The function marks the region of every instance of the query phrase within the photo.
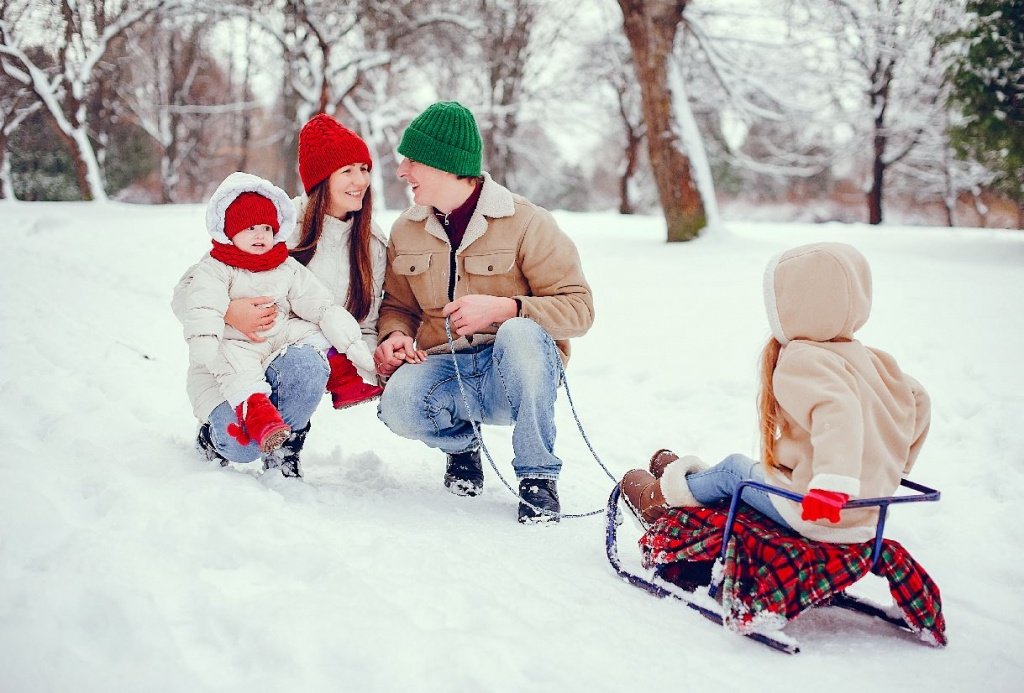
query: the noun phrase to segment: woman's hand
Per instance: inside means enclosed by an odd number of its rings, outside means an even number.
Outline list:
[[[260,296],[230,300],[224,319],[225,323],[242,333],[252,342],[262,342],[266,340],[257,333],[269,330],[273,326],[276,316],[276,310],[272,297]]]
[[[394,331],[385,340],[380,343],[374,353],[374,360],[378,374],[385,377],[392,375],[403,363],[422,363],[426,358],[426,352],[415,349],[414,340],[400,331]]]

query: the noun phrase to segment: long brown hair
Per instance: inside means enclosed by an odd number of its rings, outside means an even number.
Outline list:
[[[775,443],[779,434],[778,413],[778,403],[774,395],[773,376],[782,346],[774,337],[770,337],[763,349],[761,355],[761,367],[760,372],[761,384],[758,400],[759,424],[762,460],[764,465],[769,468],[781,468],[775,457]]]
[[[359,322],[368,316],[373,301],[374,281],[371,250],[372,234],[372,190],[368,187],[364,196],[362,208],[358,211],[351,213],[352,225],[349,247],[350,270],[348,295],[346,301],[346,308]],[[300,240],[291,253],[301,264],[307,265],[314,255],[323,230],[323,221],[329,207],[330,197],[328,178],[316,185],[309,193],[302,220]]]

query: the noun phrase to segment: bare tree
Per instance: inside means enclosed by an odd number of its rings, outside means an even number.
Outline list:
[[[0,71],[0,199],[16,199],[9,155],[10,149],[9,144],[10,136],[29,116],[41,107],[41,102],[34,100],[27,87]]]
[[[670,85],[670,75],[675,69],[673,55],[677,33],[689,0],[618,0],[623,16],[623,26],[632,50],[634,66],[641,90],[641,97],[647,130],[648,151],[666,221],[668,242],[693,240],[707,224],[707,212],[696,183],[690,160],[679,132],[680,106],[685,106],[684,95],[673,94],[673,87],[682,87],[681,79]]]
[[[962,16],[962,3],[957,0],[832,0],[821,20],[831,29],[839,56],[845,60],[843,73],[837,83],[860,95],[862,108],[851,110],[851,124],[860,135],[851,142],[853,148],[869,151],[869,181],[866,192],[869,224],[878,224],[882,222],[886,174],[895,165],[907,158],[928,136],[929,130],[943,128],[945,66],[939,38],[948,32],[956,17]]]
[[[486,76],[482,136],[484,147],[484,157],[489,171],[495,179],[514,185],[510,178],[514,167],[512,143],[518,130],[521,101],[532,34],[535,27],[537,8],[534,0],[479,0],[479,14],[482,26],[479,39]]]
[[[592,77],[595,82],[606,87],[617,115],[616,120],[620,128],[622,159],[617,182],[620,214],[632,214],[636,211],[631,188],[639,166],[646,129],[643,117],[639,87],[636,82],[629,46],[624,36],[617,33],[608,33],[592,43],[585,52],[585,59],[577,69]],[[592,83],[588,83],[585,89],[590,89]]]
[[[101,200],[106,198],[101,162],[90,136],[88,101],[98,85],[94,80],[98,64],[114,42],[133,26],[152,17],[179,0],[140,0],[108,3],[103,0],[63,0],[48,9],[33,7],[31,3],[8,3],[0,20],[0,66],[6,74],[27,87],[42,104],[56,127],[56,131],[73,153],[76,179],[83,198]],[[29,57],[29,40],[7,16],[25,18],[28,12],[48,12],[43,21],[54,25],[54,42],[45,46],[51,64],[41,64]]]
[[[227,79],[205,50],[205,39],[211,25],[203,15],[186,19],[170,18],[129,34],[129,73],[119,82],[118,97],[134,122],[148,134],[160,150],[161,202],[179,201],[175,195],[182,191],[188,196],[190,179],[203,175],[218,164],[205,145],[213,138],[215,119],[231,119],[237,112],[252,110],[253,104],[238,101],[236,95],[219,87]],[[248,150],[247,139],[243,133],[239,150]]]

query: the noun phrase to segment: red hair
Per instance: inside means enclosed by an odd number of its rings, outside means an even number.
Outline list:
[[[774,394],[773,377],[781,349],[781,345],[774,337],[770,337],[762,351],[760,374],[761,384],[758,400],[759,426],[762,462],[767,468],[781,468],[775,457],[775,443],[779,435],[778,410],[778,403]]]

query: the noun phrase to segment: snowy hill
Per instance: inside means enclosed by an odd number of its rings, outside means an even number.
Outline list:
[[[941,502],[894,508],[888,532],[908,547],[941,587],[951,645],[936,651],[878,621],[822,608],[787,629],[802,642],[803,653],[787,657],[718,628],[679,605],[659,601],[617,580],[603,556],[603,517],[570,520],[553,527],[520,527],[515,521],[515,499],[487,468],[486,492],[476,499],[455,498],[441,487],[442,455],[388,433],[370,405],[335,413],[326,402],[316,413],[305,456],[306,482],[222,470],[201,460],[192,447],[195,425],[183,390],[187,351],[169,307],[172,284],[208,247],[200,206],[140,207],[111,204],[0,204],[9,259],[0,279],[0,435],[0,690],[9,693],[45,691],[520,691],[819,690],[842,691],[1020,690],[1024,523],[1018,522],[1024,492],[1024,234],[964,229],[739,224],[692,244],[666,246],[658,218],[560,214],[555,216],[578,243],[595,295],[598,319],[591,333],[576,342],[568,381],[582,421],[603,462],[618,476],[663,446],[714,461],[731,452],[755,453],[756,356],[768,333],[760,295],[761,269],[775,251],[813,240],[842,240],[858,245],[873,265],[876,301],[862,341],[891,352],[930,392],[934,407],[932,431],[912,478],[943,490]],[[612,484],[588,454],[562,392],[558,406],[563,510],[577,513],[602,507]],[[503,474],[512,478],[508,430],[487,428],[484,434]],[[871,576],[855,591],[888,603],[884,583]],[[632,554],[637,533],[627,522],[622,552]]]

